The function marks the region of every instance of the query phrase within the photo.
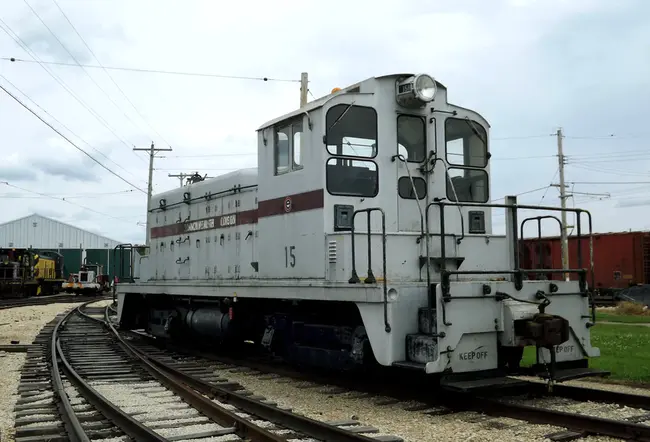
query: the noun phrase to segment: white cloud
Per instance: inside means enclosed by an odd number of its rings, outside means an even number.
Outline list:
[[[555,139],[549,135],[562,125],[566,132],[565,147],[571,166],[567,167],[568,182],[650,181],[650,157],[646,116],[650,114],[650,61],[644,56],[650,36],[650,6],[642,0],[613,2],[604,0],[544,1],[525,0],[441,2],[412,0],[402,3],[384,0],[371,3],[335,1],[306,3],[253,1],[239,7],[215,1],[111,0],[85,2],[56,0],[102,63],[110,66],[298,79],[301,71],[309,71],[311,92],[317,97],[370,76],[403,71],[428,71],[449,88],[450,101],[477,110],[492,123],[493,197],[522,192],[549,184],[556,170]],[[94,116],[37,64],[0,61],[0,73],[72,131],[61,127],[1,78],[1,83],[89,153],[139,187],[146,188],[147,156],[131,148],[171,144],[175,150],[156,160],[155,189],[160,192],[179,185],[168,173],[198,171],[213,176],[229,169],[256,165],[256,126],[296,107],[299,97],[298,84],[113,71],[109,73],[137,109],[137,113],[102,69],[47,65],[98,116]],[[146,201],[142,192],[116,193],[130,187],[95,164],[6,95],[0,101],[0,131],[3,135],[0,181],[56,196],[88,196],[68,200],[121,219],[106,218],[59,200],[11,198],[11,209],[0,212],[1,222],[35,211],[63,215],[64,221],[93,228],[105,235],[123,241],[142,241]],[[575,184],[575,192],[612,194],[604,201],[576,193],[576,201],[593,210],[596,230],[620,230],[647,226],[648,207],[630,207],[639,184],[601,185]],[[68,62],[72,59],[22,1],[3,7],[3,19],[43,60]],[[51,0],[27,0],[78,61],[95,64],[95,60]],[[32,59],[12,39],[0,31],[0,56]],[[539,203],[542,192],[521,196],[522,202]],[[557,204],[557,189],[549,189],[543,202]],[[573,137],[597,137],[611,132],[622,137],[605,140]],[[20,191],[0,186],[0,198]],[[523,135],[547,135],[537,138],[498,140]],[[526,156],[545,157],[531,160],[507,160]],[[239,155],[207,158],[217,153]],[[110,163],[90,145],[119,165]],[[643,189],[638,191],[638,201],[643,201]],[[615,151],[636,152],[614,156]]]

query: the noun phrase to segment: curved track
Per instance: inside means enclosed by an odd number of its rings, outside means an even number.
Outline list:
[[[110,296],[106,295],[102,296],[92,295],[87,296],[83,295],[63,294],[59,294],[55,295],[38,296],[23,298],[0,298],[0,310],[18,307],[37,305],[46,305],[56,303],[68,303],[92,301],[96,301],[110,299]]]
[[[245,440],[268,442],[314,440],[349,442],[402,441],[395,437],[374,438],[361,434],[375,429],[355,425],[350,429],[340,428],[348,422],[324,423],[293,413],[248,392],[240,385],[224,381],[218,374],[201,373],[201,367],[186,367],[182,372],[166,362],[131,346],[128,341],[120,337],[107,319],[108,309],[87,307],[92,301],[57,318],[45,328],[37,340],[40,354],[26,365],[20,390],[23,394],[19,404],[30,417],[16,420],[16,436],[51,441],[59,440],[86,441],[102,439],[148,441],[186,440],[227,442]],[[49,359],[50,372],[43,372],[45,359]],[[41,372],[30,374],[30,369]]]
[[[414,375],[407,381],[393,385],[370,378],[349,378],[296,370],[285,365],[277,365],[261,358],[226,357],[175,346],[136,332],[124,332],[134,337],[134,342],[141,341],[138,346],[146,352],[165,354],[165,358],[183,361],[189,365],[221,364],[219,368],[223,370],[232,369],[257,371],[259,376],[273,374],[317,384],[335,386],[343,392],[356,391],[377,396],[394,398],[396,402],[416,401],[421,404],[408,411],[425,411],[428,415],[448,415],[464,411],[474,411],[486,416],[507,417],[539,424],[547,424],[567,429],[561,432],[546,435],[552,440],[570,440],[590,435],[603,435],[626,440],[650,441],[650,397],[604,390],[554,384],[552,393],[547,392],[547,386],[539,382],[528,382],[523,388],[477,393],[466,393],[423,388],[427,383]],[[605,415],[609,418],[598,417]]]

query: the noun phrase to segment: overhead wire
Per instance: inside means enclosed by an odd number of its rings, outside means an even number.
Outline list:
[[[30,96],[20,89],[8,79],[0,73],[0,77],[9,84],[43,112],[73,135],[80,140],[89,147],[103,157],[125,172],[129,174],[135,178],[137,178],[134,174],[123,167],[119,164],[114,161],[98,149],[94,147],[64,124],[33,100]]]
[[[98,196],[102,196],[121,195],[134,192],[132,188],[127,190],[120,191],[114,192],[106,192],[84,193],[78,194],[62,195],[52,194],[46,193],[41,196],[26,197],[22,194],[18,193],[6,193],[4,194],[0,193],[0,198],[12,199],[13,198],[32,198],[37,199],[57,197],[58,198],[72,199],[81,198],[94,198]]]
[[[69,204],[74,205],[83,209],[87,211],[95,213],[99,215],[120,221],[125,222],[124,220],[114,216],[96,210],[71,201],[65,198],[59,198],[54,196],[50,196],[46,194],[28,189],[14,185],[6,181],[0,181],[0,184],[4,184],[10,187],[29,193],[38,195],[52,199],[65,202]]]
[[[119,136],[117,134],[113,128],[93,109],[74,93],[70,87],[59,77],[46,67],[45,64],[36,53],[32,51],[24,41],[0,18],[0,28],[22,48],[33,58],[35,63],[37,63],[78,102],[94,117],[116,137],[116,139],[126,146],[134,155],[136,157],[142,161],[146,162],[143,158],[135,154],[125,140]]]
[[[79,65],[71,63],[50,61],[44,61],[45,64],[76,67],[95,68],[101,68],[110,70],[127,71],[145,73],[151,73],[171,75],[206,77],[229,79],[251,80],[255,81],[274,82],[295,82],[300,83],[301,80],[295,79],[264,77],[243,76],[222,74],[194,72],[172,71],[157,69],[133,68],[125,67],[92,65],[83,63]],[[30,63],[34,63],[37,61],[21,59],[14,57],[0,57],[0,60],[15,62]]]
[[[29,7],[32,12],[59,44],[75,62],[80,67],[80,63],[74,55],[59,38],[45,22],[34,8],[29,3],[27,0],[23,0],[25,4]],[[88,72],[85,68],[81,68],[86,75],[100,91],[104,94],[117,110],[121,112],[128,121],[137,129],[139,129],[135,123],[117,104],[104,89],[97,82]],[[70,21],[68,21],[76,33],[76,30]],[[64,13],[65,18],[67,18]]]
[[[40,116],[28,106],[6,89],[4,86],[0,85],[0,88],[12,98],[55,132],[63,138],[70,144],[103,168],[135,189],[147,194],[147,191],[140,188],[106,166],[72,141]]]
[[[140,117],[158,136],[163,142],[169,146],[171,145],[150,123],[140,112],[124,92],[107,70],[101,63],[98,58],[72,22],[56,0],[52,0],[63,16],[79,38],[87,49],[115,86],[126,100]],[[80,64],[77,60],[77,64],[80,65]]]

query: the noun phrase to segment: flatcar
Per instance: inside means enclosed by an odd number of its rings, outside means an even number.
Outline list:
[[[549,270],[556,273],[571,272],[581,276],[575,281],[528,281],[519,263],[518,242],[519,209],[514,196],[501,203],[490,203],[489,123],[477,112],[448,102],[448,89],[428,74],[395,74],[370,78],[340,89],[258,127],[258,167],[240,170],[155,195],[149,203],[148,226],[150,238],[148,254],[141,258],[137,277],[116,285],[119,327],[126,329],[144,329],[156,336],[181,340],[192,336],[211,340],[215,346],[250,342],[293,363],[345,370],[374,365],[416,370],[439,377],[446,385],[457,385],[469,376],[484,383],[501,382],[505,374],[519,371],[524,346],[537,346],[536,373],[552,373],[556,381],[569,371],[574,378],[591,374],[587,361],[601,353],[590,341],[590,328],[594,322],[583,268]],[[505,210],[508,221],[506,236],[492,233],[492,210]]]

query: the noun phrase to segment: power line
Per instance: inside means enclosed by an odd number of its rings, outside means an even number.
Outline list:
[[[130,147],[124,139],[117,135],[114,129],[110,126],[106,120],[74,93],[70,87],[61,79],[47,68],[44,63],[11,28],[0,18],[0,23],[4,26],[0,26],[6,34],[16,42],[26,52],[35,59],[31,62],[37,63],[60,85],[96,119],[114,135],[116,139],[130,149]],[[134,153],[135,156],[142,161],[144,161],[144,159]]]
[[[542,187],[526,191],[513,195],[506,195],[509,196],[520,196],[537,192],[543,190],[550,188],[548,187],[550,186],[546,186]],[[503,197],[491,200],[490,203],[497,201],[503,200],[507,196],[503,196]]]
[[[80,194],[65,195],[49,194],[46,193],[42,196],[26,197],[22,194],[10,193],[0,194],[0,198],[32,198],[36,199],[47,198],[52,198],[52,197],[64,199],[79,198],[93,198],[99,196],[121,195],[123,194],[132,193],[134,189],[128,189],[128,190],[113,192],[84,193]]]
[[[32,99],[26,93],[21,90],[14,84],[0,73],[0,78],[4,79],[8,83],[24,96],[28,100],[41,110],[41,111],[47,115],[64,128],[69,132],[80,140],[89,147],[119,168],[125,172],[135,177],[133,173],[127,170],[119,164],[114,161],[102,152],[91,145],[77,134],[42,107]]]
[[[616,175],[630,176],[645,177],[650,177],[650,172],[637,172],[619,169],[615,169],[595,166],[588,164],[582,164],[568,164],[572,167],[578,169]]]
[[[545,197],[548,191],[552,186],[552,183],[559,172],[559,167],[557,167],[555,172],[551,180],[551,184],[548,185],[550,186],[547,186],[546,190],[542,196],[538,205],[542,205],[541,204]]]
[[[90,158],[93,161],[109,172],[135,189],[140,191],[146,194],[147,192],[130,182],[117,173],[110,169],[80,147],[78,146],[49,123],[39,116],[39,115],[1,85],[0,84],[0,88],[22,106],[35,116],[59,135],[63,138],[74,147]]]
[[[68,54],[75,62],[77,65],[81,65],[77,59],[45,22],[27,0],[23,0],[24,2],[55,39],[59,44]],[[108,99],[115,107],[118,111],[122,112],[124,116],[132,125],[138,129],[138,127],[133,121],[117,104],[109,95],[97,82],[88,72],[85,68],[81,67],[83,71],[86,75],[93,83]],[[76,33],[76,29],[72,26],[75,31]],[[68,19],[71,26],[72,24]]]
[[[110,74],[106,68],[104,68],[98,58],[74,25],[68,17],[60,6],[57,0],[52,0],[63,16],[75,32],[79,38],[109,78],[131,106],[145,123],[168,145],[170,144],[149,122],[139,111],[117,83]],[[128,119],[133,123],[133,120]]]
[[[571,181],[568,183],[577,184],[599,185],[612,185],[633,184],[650,184],[650,181],[630,181],[620,182],[612,181],[606,182],[584,181]]]
[[[172,155],[174,156],[166,155],[160,156],[157,158],[200,158],[219,157],[242,156],[256,156],[259,154],[256,152],[252,152],[250,153],[224,153],[212,154],[190,155]]]
[[[119,221],[126,222],[124,220],[105,213],[100,212],[95,210],[79,204],[68,200],[64,198],[59,198],[52,196],[13,185],[6,181],[0,181],[0,183],[7,185],[7,186],[33,194],[39,195],[45,197],[56,200],[63,201],[81,208],[88,211],[93,212],[102,216],[114,219]]]
[[[173,75],[207,77],[227,79],[235,79],[259,81],[270,82],[268,81],[283,82],[296,82],[300,84],[301,80],[264,77],[242,76],[208,73],[193,72],[171,71],[157,69],[135,68],[121,67],[100,65],[80,64],[76,64],[63,62],[47,61],[41,63],[55,65],[75,67],[94,68],[98,68],[111,70],[126,71],[145,73],[152,73]],[[36,61],[23,59],[12,57],[0,57],[0,60],[15,62],[30,63],[35,63]]]
[[[543,135],[538,135],[518,136],[503,137],[495,138],[491,138],[491,140],[502,140],[521,139],[526,139],[537,138],[548,137],[552,135],[546,134],[541,134]]]

